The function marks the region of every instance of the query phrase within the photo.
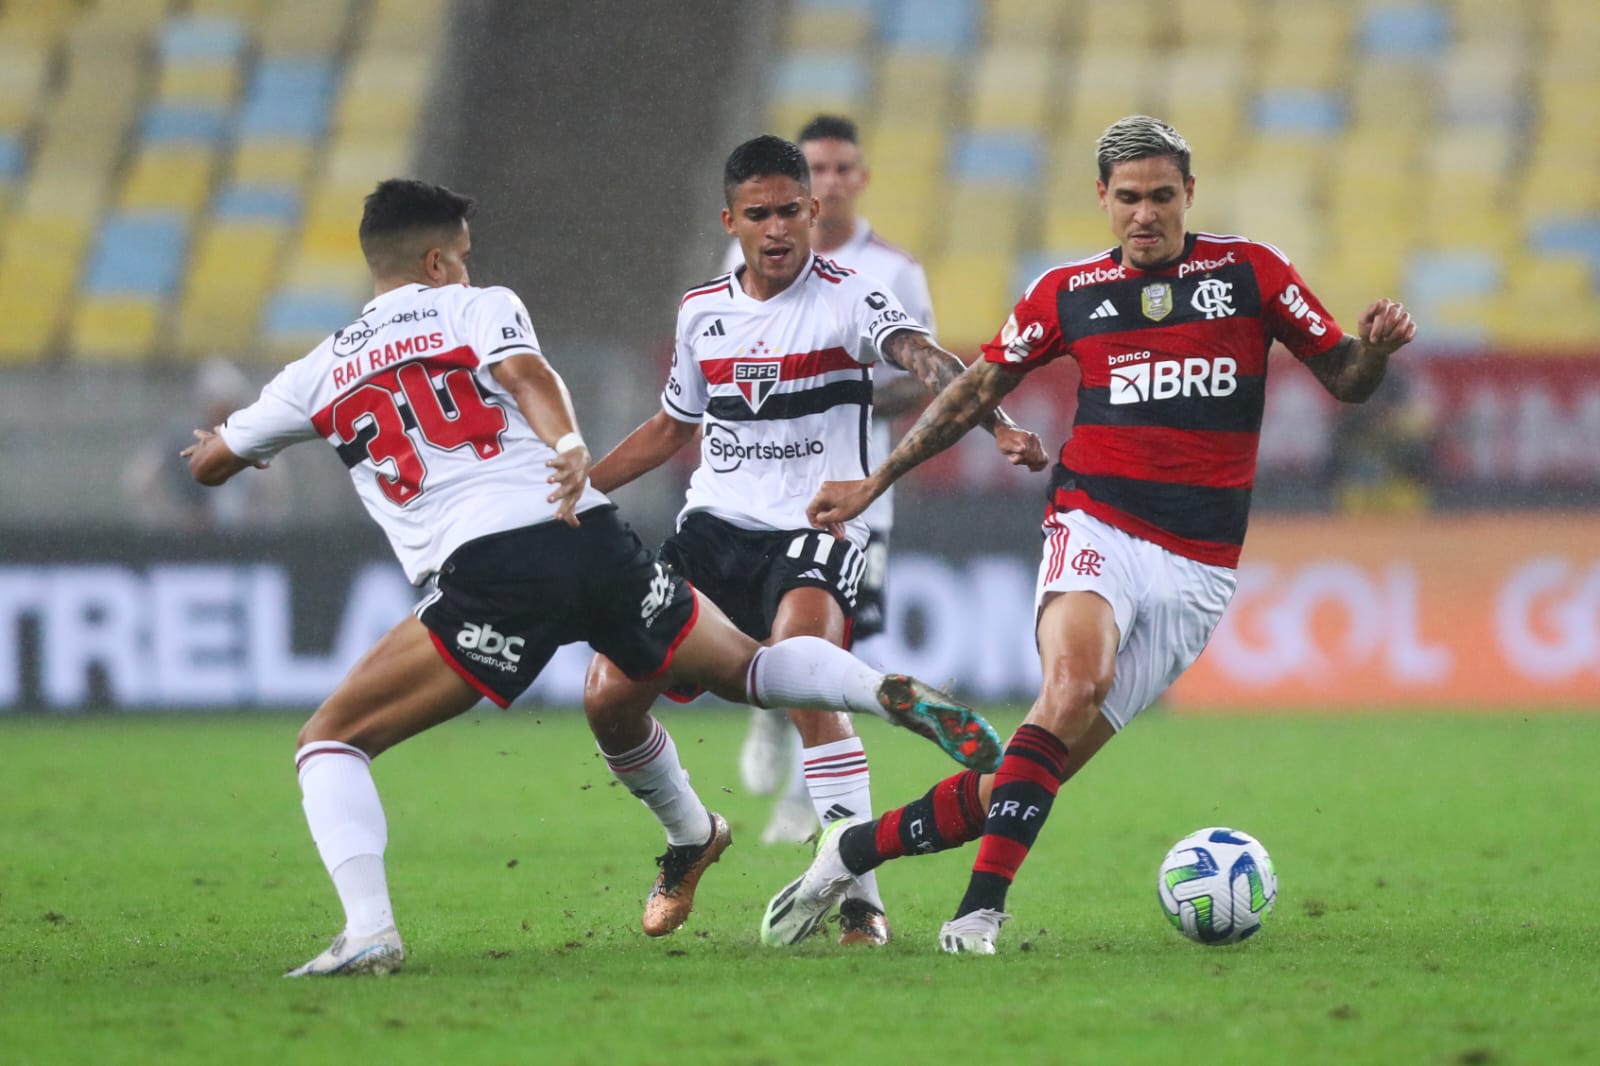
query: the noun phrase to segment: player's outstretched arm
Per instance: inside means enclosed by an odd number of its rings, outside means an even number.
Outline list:
[[[216,430],[197,429],[193,431],[197,442],[180,451],[180,456],[188,461],[189,472],[198,483],[210,487],[219,486],[241,471],[250,468],[264,469],[269,465],[264,462],[257,463],[241,458],[231,451]]]
[[[540,354],[516,354],[492,366],[491,371],[497,382],[512,396],[524,418],[536,434],[556,451],[556,456],[545,463],[552,471],[547,480],[554,488],[547,500],[558,505],[556,517],[572,526],[579,524],[574,510],[589,474],[590,455],[579,434],[577,417],[567,388],[559,375]]]
[[[1342,402],[1361,403],[1371,396],[1385,376],[1389,357],[1416,336],[1416,324],[1401,303],[1380,298],[1366,308],[1359,321],[1360,336],[1347,335],[1325,354],[1307,360],[1308,367],[1330,394]]]
[[[882,350],[890,362],[914,375],[932,395],[939,395],[968,369],[958,356],[940,347],[926,334],[911,330],[898,330],[885,339]],[[1024,465],[1033,471],[1042,470],[1049,461],[1038,436],[1021,428],[998,405],[984,414],[978,423],[996,437],[1003,455],[1014,465]]]
[[[602,492],[609,492],[660,466],[692,439],[699,428],[697,424],[676,419],[662,411],[658,412],[643,423],[594,466],[591,472],[591,483]]]
[[[864,480],[845,482],[825,482],[807,507],[808,518],[816,528],[826,528],[856,517],[902,475],[955,443],[996,409],[1003,398],[1019,384],[1022,376],[981,360],[966,369],[939,392],[880,467]]]

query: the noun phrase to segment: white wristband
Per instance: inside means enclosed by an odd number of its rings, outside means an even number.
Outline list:
[[[559,454],[585,446],[583,439],[577,431],[567,433],[558,439],[554,446],[554,450]]]

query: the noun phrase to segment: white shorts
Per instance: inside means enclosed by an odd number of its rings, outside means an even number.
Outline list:
[[[1046,593],[1088,591],[1103,597],[1112,607],[1119,636],[1113,683],[1101,712],[1117,731],[1153,702],[1199,657],[1234,593],[1237,578],[1234,569],[1197,562],[1121,530],[1076,509],[1047,516],[1043,528],[1046,539],[1036,587],[1036,619]]]

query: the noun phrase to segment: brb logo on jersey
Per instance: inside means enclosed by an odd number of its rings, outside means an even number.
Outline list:
[[[758,412],[767,398],[774,390],[780,379],[781,373],[779,363],[772,361],[748,362],[739,361],[734,364],[734,383],[747,402],[752,412]]]
[[[1192,357],[1179,360],[1153,361],[1149,350],[1112,356],[1109,361],[1110,371],[1109,404],[1123,405],[1170,399],[1178,396],[1227,397],[1237,390],[1237,362],[1229,357],[1219,357],[1213,360]]]

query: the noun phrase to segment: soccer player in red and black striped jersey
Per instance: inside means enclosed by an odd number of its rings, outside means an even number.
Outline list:
[[[821,841],[812,867],[774,899],[762,928],[768,943],[785,943],[784,931],[833,900],[849,878],[898,856],[943,850],[982,836],[967,893],[939,937],[944,951],[993,953],[1009,887],[1049,812],[1058,788],[1195,661],[1232,596],[1255,472],[1269,348],[1279,341],[1341,402],[1363,402],[1382,382],[1390,356],[1415,336],[1415,325],[1401,304],[1379,298],[1361,313],[1356,335],[1344,334],[1285,257],[1272,246],[1237,237],[1189,233],[1184,223],[1195,189],[1188,144],[1170,125],[1137,114],[1113,123],[1097,142],[1098,193],[1119,245],[1098,256],[1051,269],[1031,284],[980,361],[939,394],[883,465],[865,480],[825,484],[807,511],[820,527],[856,516],[903,473],[954,443],[1036,368],[1065,355],[1077,360],[1082,375],[1073,435],[1061,448],[1044,523],[1045,545],[1036,591],[1036,632],[1043,670],[1042,690],[994,775],[962,774],[943,781],[922,798],[873,822],[836,828]]]

